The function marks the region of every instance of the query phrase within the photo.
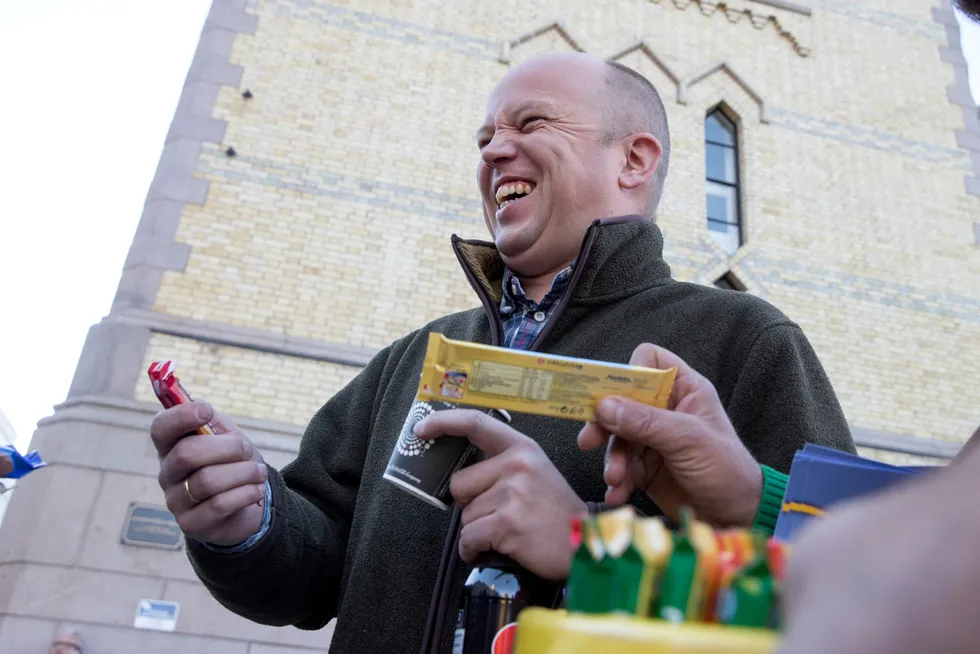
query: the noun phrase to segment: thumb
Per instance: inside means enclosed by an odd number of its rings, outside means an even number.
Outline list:
[[[602,427],[622,439],[648,447],[667,457],[684,447],[694,429],[692,422],[696,419],[689,415],[653,407],[627,398],[617,397],[606,397],[599,401],[596,408],[596,422]]]

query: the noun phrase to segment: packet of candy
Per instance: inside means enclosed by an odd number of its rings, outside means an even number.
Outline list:
[[[8,479],[20,479],[35,470],[46,466],[46,464],[41,458],[37,451],[32,451],[22,456],[13,446],[9,445],[0,446],[0,453],[9,457],[13,464],[13,470],[1,478]]]
[[[722,590],[722,600],[719,606],[718,618],[722,624],[754,628],[774,628],[777,617],[777,591],[774,576],[771,568],[765,538],[756,535],[754,545],[756,556],[749,564],[740,570],[732,577],[729,587]]]
[[[416,400],[425,402],[438,401],[580,421],[595,420],[595,407],[600,398],[611,395],[620,395],[655,407],[666,408],[677,372],[675,368],[663,370],[497,347],[449,339],[433,331],[429,336]]]
[[[566,593],[566,605],[569,611],[585,613],[603,613],[608,611],[609,568],[605,564],[606,553],[594,517],[590,516],[583,519],[573,518],[571,528],[572,545],[577,548],[573,555]]]
[[[154,393],[165,408],[170,408],[176,405],[190,403],[192,399],[174,373],[175,366],[173,361],[159,361],[151,364],[147,372],[151,382]],[[197,429],[195,433],[205,435],[217,433],[211,425],[207,424]]]
[[[716,532],[719,553],[718,560],[717,573],[708,588],[706,598],[703,618],[705,622],[717,622],[723,589],[727,589],[737,572],[754,558],[753,541],[748,531],[743,529],[733,529]]]
[[[685,506],[680,513],[680,530],[674,534],[672,551],[665,570],[656,604],[655,617],[674,623],[696,620],[699,616],[704,585],[703,566],[699,565],[699,551],[692,533],[693,519],[692,512]]]
[[[633,508],[627,505],[618,509],[601,513],[595,518],[605,551],[605,561],[609,577],[607,610],[616,613],[635,614],[639,588],[638,584],[643,570],[643,561],[636,550],[632,548],[633,534],[633,524],[636,516]]]
[[[660,517],[634,520],[633,542],[630,549],[642,560],[643,567],[638,583],[635,614],[641,617],[651,617],[654,613],[654,604],[658,586],[671,553],[673,542],[670,532]]]

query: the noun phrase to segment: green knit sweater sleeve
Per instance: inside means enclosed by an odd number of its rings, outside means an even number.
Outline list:
[[[217,552],[189,539],[186,550],[193,568],[211,594],[226,608],[257,623],[279,626],[293,625],[305,629],[319,629],[337,614],[341,583],[355,503],[368,444],[376,397],[387,378],[390,348],[380,352],[364,370],[315,414],[303,436],[297,457],[280,472],[269,466],[269,480],[272,490],[272,519],[268,532],[249,550],[233,553]]]
[[[763,479],[763,488],[761,500],[752,526],[752,530],[771,536],[774,532],[779,515],[789,476],[766,465],[762,465]]]

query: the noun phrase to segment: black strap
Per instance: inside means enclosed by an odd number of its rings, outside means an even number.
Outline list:
[[[443,596],[447,594],[444,588],[453,586],[450,580],[447,584],[447,579],[453,579],[458,567],[458,560],[452,565],[454,557],[458,557],[458,546],[457,541],[461,525],[461,511],[458,506],[454,506],[444,542],[440,563],[431,597],[420,653],[425,654],[437,653],[441,642],[441,630],[444,623]],[[452,566],[452,577],[447,573]]]

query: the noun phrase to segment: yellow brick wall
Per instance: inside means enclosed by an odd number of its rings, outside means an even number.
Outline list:
[[[176,360],[176,374],[193,398],[208,401],[217,409],[229,415],[244,416],[304,426],[327,399],[351,380],[359,372],[359,368],[271,354],[246,349],[217,345],[168,335],[154,334],[150,341],[143,364],[144,371],[154,360]],[[148,380],[144,376],[137,382],[136,399],[157,403]]]
[[[932,19],[929,0],[823,0],[809,17],[744,0],[731,0],[721,12],[716,3],[693,0],[563,1],[526,0],[421,2],[264,0],[257,3],[258,31],[237,39],[232,59],[244,68],[243,83],[255,96],[246,102],[238,89],[223,88],[214,115],[229,122],[225,143],[203,151],[196,175],[211,182],[206,203],[185,209],[176,239],[193,246],[187,270],[166,275],[154,308],[159,312],[375,349],[444,313],[476,305],[448,247],[448,235],[484,236],[474,177],[477,153],[472,134],[482,120],[485,96],[508,67],[497,59],[502,45],[558,19],[578,46],[607,57],[643,40],[679,79],[688,79],[715,62],[726,61],[748,87],[721,71],[690,87],[681,105],[676,84],[644,54],[635,51],[622,60],[648,76],[664,95],[672,128],[671,170],[659,219],[667,237],[667,257],[678,278],[708,283],[728,269],[803,325],[831,375],[853,427],[962,441],[980,422],[980,406],[969,401],[980,385],[980,311],[980,252],[971,239],[980,204],[962,188],[969,161],[954,139],[962,114],[945,97],[954,73],[938,56],[946,34]],[[353,369],[157,336],[151,350],[163,357],[177,347],[196,388],[256,416],[302,424]],[[731,260],[712,243],[704,224],[704,115],[721,101],[737,114],[741,139],[742,209],[749,243]],[[572,48],[556,30],[510,49],[515,62],[539,52]],[[234,379],[276,380],[266,404],[250,404]],[[221,150],[230,144],[239,155],[230,159]]]

